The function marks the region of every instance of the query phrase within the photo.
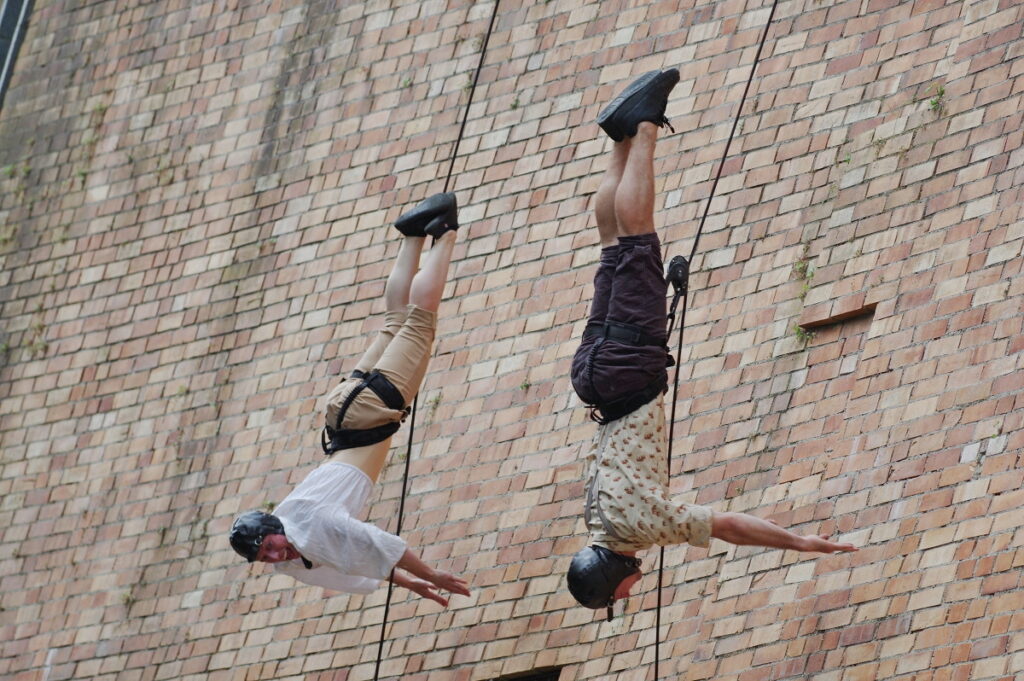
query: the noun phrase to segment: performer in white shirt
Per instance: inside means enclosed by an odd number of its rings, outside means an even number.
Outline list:
[[[687,543],[705,548],[712,537],[731,543],[825,553],[857,551],[853,544],[832,542],[824,535],[802,536],[749,514],[716,512],[707,507],[674,502],[669,492],[669,473],[666,459],[667,437],[662,396],[667,386],[667,283],[664,276],[660,244],[654,228],[654,154],[659,127],[668,123],[665,114],[668,96],[680,78],[677,69],[649,72],[632,83],[599,114],[598,123],[615,142],[608,168],[595,197],[596,222],[602,248],[590,318],[573,361],[571,380],[579,398],[591,408],[592,417],[601,424],[590,449],[585,516],[591,544],[575,554],[566,577],[571,594],[584,606],[595,609],[606,608],[610,620],[614,600],[626,598],[642,574],[636,552],[652,547]]]
[[[330,393],[325,407],[326,424],[320,439],[325,454],[334,458],[315,469],[275,509],[273,514],[252,510],[236,518],[229,537],[233,549],[248,560],[272,563],[276,570],[309,584],[352,593],[368,593],[386,579],[445,606],[449,601],[439,590],[469,596],[468,584],[460,577],[428,567],[402,539],[363,521],[366,501],[386,461],[392,435],[398,430],[425,375],[435,333],[436,316],[443,294],[458,225],[455,195],[450,193],[433,195],[399,218],[395,225],[404,237],[384,292],[386,308],[384,325],[358,363],[356,369]],[[418,271],[420,256],[427,236],[435,240]]]

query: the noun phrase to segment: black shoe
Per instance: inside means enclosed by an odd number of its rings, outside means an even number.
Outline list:
[[[424,200],[414,208],[401,215],[395,223],[396,228],[405,236],[422,237],[429,236],[439,237],[448,231],[458,229],[457,214],[458,209],[455,194],[450,192],[433,195]]]
[[[640,122],[650,122],[660,126],[668,124],[665,111],[669,94],[680,79],[679,71],[675,68],[662,71],[650,71],[633,82],[607,106],[601,112],[597,119],[598,124],[614,141],[618,142],[635,135]]]

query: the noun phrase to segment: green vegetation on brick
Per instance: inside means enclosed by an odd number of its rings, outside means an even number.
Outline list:
[[[794,325],[793,332],[801,344],[806,345],[812,341],[816,334],[816,333],[798,325]]]

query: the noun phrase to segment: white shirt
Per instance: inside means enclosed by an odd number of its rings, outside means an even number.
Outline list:
[[[654,545],[664,546],[683,543],[707,548],[710,539],[712,512],[710,508],[673,502],[670,498],[668,469],[666,455],[667,437],[662,399],[658,397],[626,416],[599,427],[588,457],[591,465],[587,493],[585,516],[592,543],[619,552],[644,550]]]
[[[305,583],[344,592],[364,594],[371,592],[387,577],[408,546],[404,540],[361,520],[373,483],[367,475],[350,464],[331,461],[316,468],[275,508],[274,515],[282,521],[288,541],[314,566],[308,570],[300,559],[273,564],[276,570]]]

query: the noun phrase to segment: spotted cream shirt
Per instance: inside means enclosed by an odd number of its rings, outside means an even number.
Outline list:
[[[585,516],[592,543],[619,552],[644,550],[654,545],[666,546],[682,543],[706,547],[710,541],[712,510],[706,507],[672,502],[670,498],[668,467],[666,456],[667,436],[662,398],[660,396],[628,415],[599,427],[588,457],[589,471]]]

